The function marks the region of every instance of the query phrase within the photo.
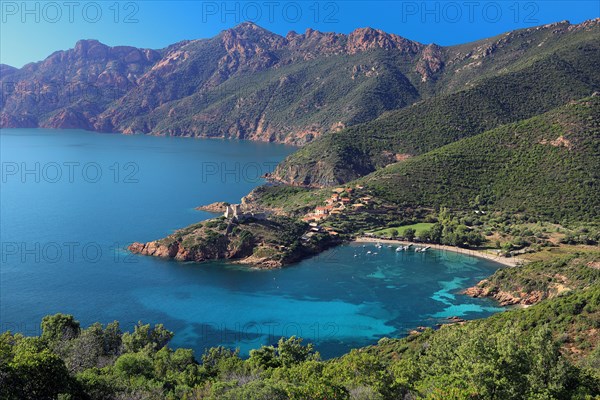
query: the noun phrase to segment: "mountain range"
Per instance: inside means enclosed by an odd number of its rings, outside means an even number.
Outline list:
[[[282,163],[272,178],[296,185],[325,186],[348,182],[384,167],[430,151],[453,142],[510,123],[527,119],[600,90],[600,18],[573,25],[566,21],[514,31],[472,43],[448,47],[420,43],[380,30],[364,27],[348,34],[326,33],[310,29],[303,33],[289,32],[284,38],[247,21],[210,39],[186,40],[158,50],[122,46],[110,47],[95,40],[80,40],[73,49],[55,52],[43,61],[28,64],[19,69],[0,64],[0,127],[80,128],[97,131],[197,137],[218,137],[280,142],[305,146]]]

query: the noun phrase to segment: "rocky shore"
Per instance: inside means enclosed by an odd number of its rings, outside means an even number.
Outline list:
[[[209,204],[196,207],[195,210],[204,211],[214,213],[224,213],[226,209],[230,204],[231,203],[223,202],[216,202]]]
[[[182,241],[174,241],[167,243],[163,240],[153,241],[145,243],[135,242],[127,248],[133,253],[165,258],[172,258],[179,261],[191,261],[200,262],[212,259],[228,259],[244,257],[251,254],[252,249],[250,245],[245,243],[234,243],[223,236],[214,241],[211,246],[185,246]]]
[[[514,305],[529,306],[539,302],[544,298],[544,293],[540,291],[532,291],[528,292],[524,291],[516,292],[512,292],[504,291],[494,285],[488,280],[483,280],[475,286],[467,289],[462,293],[474,298],[494,298],[502,306],[509,306]]]

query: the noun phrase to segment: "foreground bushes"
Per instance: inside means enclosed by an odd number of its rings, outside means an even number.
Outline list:
[[[505,312],[484,320],[427,331],[404,339],[384,339],[376,346],[355,350],[337,359],[322,362],[311,344],[306,345],[298,338],[280,339],[276,345],[253,350],[248,359],[241,359],[238,351],[220,347],[207,349],[198,361],[190,349],[171,349],[167,345],[173,334],[160,325],[137,325],[132,333],[122,333],[117,322],[103,326],[97,323],[83,330],[72,316],[59,314],[43,318],[41,337],[24,337],[18,334],[5,333],[0,336],[0,398],[7,399],[270,399],[591,399],[600,394],[600,359],[594,334],[600,324],[600,286],[596,286],[541,303],[528,309]],[[578,359],[569,355],[565,348],[577,349]]]

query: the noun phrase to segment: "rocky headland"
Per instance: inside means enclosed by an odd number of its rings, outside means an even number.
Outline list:
[[[304,235],[309,228],[308,224],[284,217],[226,219],[224,216],[195,224],[177,231],[165,238],[145,243],[136,242],[127,247],[132,253],[184,261],[202,262],[212,260],[230,260],[237,263],[250,265],[254,267],[268,269],[279,268],[316,254],[340,242],[326,233],[311,235],[309,239]]]

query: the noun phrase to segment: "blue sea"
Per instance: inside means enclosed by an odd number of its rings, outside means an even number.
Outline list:
[[[128,254],[125,247],[133,241],[148,241],[164,237],[175,230],[212,216],[193,208],[216,201],[235,202],[264,181],[260,177],[296,149],[285,145],[239,141],[103,134],[74,130],[8,129],[0,130],[0,158],[2,169],[0,196],[0,237],[2,256],[0,271],[0,329],[39,335],[39,322],[43,316],[59,312],[72,314],[85,326],[97,321],[104,323],[120,320],[123,330],[131,330],[135,322],[161,323],[176,333],[172,346],[193,348],[198,355],[206,347],[221,345],[240,348],[243,354],[263,344],[276,342],[281,336],[296,335],[314,343],[324,357],[337,356],[355,347],[376,343],[381,337],[402,337],[417,326],[434,326],[452,315],[475,320],[503,310],[490,300],[469,298],[458,292],[495,272],[499,264],[455,253],[430,250],[425,253],[395,252],[393,247],[377,249],[371,244],[347,244],[278,271],[258,271],[220,261],[202,264],[184,263]]]

